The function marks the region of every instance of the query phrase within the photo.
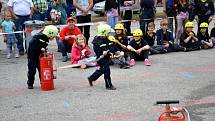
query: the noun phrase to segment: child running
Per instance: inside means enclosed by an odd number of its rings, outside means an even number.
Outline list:
[[[94,51],[96,54],[97,58],[104,56],[103,58],[102,58],[97,62],[100,67],[99,69],[95,71],[92,75],[88,77],[88,79],[90,86],[93,86],[93,81],[95,81],[103,74],[104,74],[105,86],[107,90],[116,90],[116,89],[112,84],[110,74],[110,65],[109,67],[110,60],[110,56],[113,55],[114,52],[111,46],[111,44],[109,40],[108,39],[109,34],[111,31],[111,27],[109,25],[105,24],[102,24],[97,26],[97,35],[94,39],[92,43],[93,43],[93,47]]]

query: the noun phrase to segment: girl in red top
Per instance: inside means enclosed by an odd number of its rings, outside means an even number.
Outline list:
[[[74,43],[72,48],[72,52],[70,53],[72,53],[71,58],[71,64],[80,64],[80,67],[84,69],[85,68],[88,66],[96,66],[96,61],[95,63],[96,57],[89,56],[91,55],[91,51],[86,44],[86,40],[84,36],[82,34],[78,34],[80,35],[77,35]]]

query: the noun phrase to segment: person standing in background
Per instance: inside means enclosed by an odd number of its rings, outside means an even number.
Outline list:
[[[5,19],[2,23],[1,25],[2,27],[2,32],[5,33],[9,33],[5,35],[3,35],[3,36],[7,46],[7,59],[10,59],[11,57],[12,52],[12,48],[14,48],[14,55],[17,59],[19,57],[19,53],[17,47],[17,40],[14,33],[13,34],[15,27],[15,25],[11,18],[12,18],[11,14],[8,10],[8,12],[5,12]]]
[[[67,17],[75,17],[76,15],[76,9],[73,4],[73,0],[66,0],[66,3],[67,5],[65,9],[66,9]]]
[[[77,23],[86,23],[91,22],[91,10],[93,6],[93,0],[73,0],[73,4],[76,8],[76,13]],[[88,46],[88,41],[90,37],[90,25],[86,25],[88,26],[79,26],[79,28],[83,34],[86,39],[86,43]]]
[[[133,3],[134,5],[134,0],[121,0],[121,3],[120,3],[123,9],[121,16],[123,20],[132,20],[133,13],[132,8]],[[128,22],[123,22],[126,29],[126,33],[127,35],[131,35],[131,30],[130,25],[131,27],[131,21],[126,21]]]
[[[110,25],[112,29],[113,29],[118,22],[118,18],[120,13],[119,12],[119,4],[118,0],[106,0],[105,5],[105,10],[107,18],[107,24]]]
[[[139,19],[140,25],[140,29],[141,29],[144,34],[147,30],[146,31],[148,23],[153,22],[154,22],[154,19],[156,11],[157,0],[141,0],[140,3],[141,8],[140,11],[139,17],[140,21]]]
[[[174,6],[174,0],[162,0],[163,8],[163,12],[166,13],[166,14],[168,18],[168,21],[169,25],[168,23],[169,30],[173,32],[173,23],[175,15]]]
[[[198,23],[198,33],[200,30],[200,24],[204,22],[208,23],[208,24],[212,21],[214,14],[214,4],[212,0],[193,0],[195,1],[195,5],[194,9],[195,13],[195,19]]]
[[[16,27],[16,31],[20,31],[24,30],[24,22],[30,20],[32,18],[33,12],[33,4],[32,0],[9,0],[8,3],[8,8],[11,13],[13,18],[15,19],[14,22]],[[18,50],[19,48],[19,53],[20,55],[24,55],[23,37],[23,34],[22,33],[19,33],[15,34],[18,41],[17,44]]]
[[[178,44],[180,40],[181,34],[182,34],[184,30],[184,26],[187,21],[188,21],[189,15],[189,1],[187,0],[174,0],[174,4],[176,15],[177,24],[177,28],[175,38],[176,41],[174,41]]]
[[[48,4],[46,0],[32,0],[34,7],[33,8],[34,12],[32,18],[33,20],[37,20],[44,21],[45,19],[45,15],[47,11],[48,7]]]

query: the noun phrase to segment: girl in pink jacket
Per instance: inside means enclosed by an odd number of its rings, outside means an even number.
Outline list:
[[[91,55],[91,51],[87,45],[86,46],[86,41],[85,37],[81,34],[77,35],[77,36],[73,45],[71,55],[72,53],[71,58],[71,64],[79,64],[82,69],[83,67],[83,69],[89,66],[95,66],[97,65],[95,61],[96,61],[96,57],[90,56]]]

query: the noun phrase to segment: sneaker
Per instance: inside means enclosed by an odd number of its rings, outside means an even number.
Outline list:
[[[15,54],[15,58],[19,58],[19,54]]]
[[[11,57],[11,55],[9,54],[7,54],[7,59],[10,59]]]
[[[88,77],[88,81],[90,86],[93,86],[93,81],[89,78],[91,77]]]
[[[33,89],[33,85],[28,85],[28,89]]]
[[[106,87],[107,90],[115,90],[117,89],[113,86],[109,87]]]
[[[134,59],[131,59],[130,64],[132,66],[134,66],[136,63]]]
[[[67,62],[68,58],[68,56],[63,56],[62,58],[62,62]]]
[[[150,61],[147,59],[145,59],[143,63],[144,65],[149,66],[151,65]]]

